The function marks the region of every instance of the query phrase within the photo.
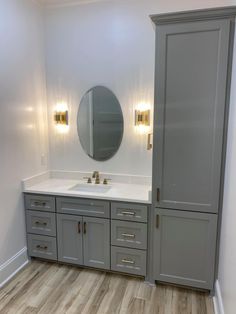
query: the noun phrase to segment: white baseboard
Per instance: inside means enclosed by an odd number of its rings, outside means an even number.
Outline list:
[[[5,264],[0,265],[0,288],[4,286],[7,282],[29,262],[27,254],[27,249],[25,246],[24,248],[4,263]]]
[[[220,286],[218,279],[215,284],[215,296],[213,297],[213,301],[215,314],[225,314],[223,303],[223,302]]]

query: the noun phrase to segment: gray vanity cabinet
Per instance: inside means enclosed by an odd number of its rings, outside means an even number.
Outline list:
[[[155,209],[155,219],[154,242],[155,248],[154,252],[155,256],[154,273],[155,279],[161,281],[213,290],[214,266],[216,241],[217,219],[217,215],[213,214],[208,214],[196,212],[191,212],[163,209]]]
[[[57,230],[58,252],[58,261],[74,264],[83,265],[105,269],[110,269],[110,223],[108,219],[97,218],[63,214],[57,214]]]
[[[81,216],[70,215],[62,214],[57,214],[57,232],[58,254],[58,261],[81,265],[83,264],[83,238],[82,228],[83,220]]]
[[[107,270],[111,270],[143,276],[146,276],[147,271],[146,266],[146,260],[148,245],[148,215],[149,207],[143,204],[116,202],[112,202],[104,200],[86,199],[74,197],[52,196],[48,196],[32,194],[25,194],[26,217],[28,250],[29,256],[73,264]]]
[[[84,257],[84,265],[104,269],[110,269],[110,221],[107,219],[98,218],[90,217],[83,217],[83,235]]]
[[[154,203],[155,207],[218,213],[219,204],[220,183],[222,160],[222,154],[225,112],[225,104],[227,85],[227,71],[229,47],[230,19],[218,19],[217,20],[182,23],[176,23],[165,25],[157,25],[156,58],[155,110],[154,147],[154,158],[153,179]]]

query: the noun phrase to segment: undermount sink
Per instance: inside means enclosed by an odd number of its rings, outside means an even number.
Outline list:
[[[87,192],[104,193],[108,192],[111,188],[112,187],[108,185],[90,184],[86,184],[80,183],[70,188],[70,190],[75,191]]]

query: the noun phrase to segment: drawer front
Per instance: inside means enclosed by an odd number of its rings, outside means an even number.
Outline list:
[[[31,210],[35,210],[51,212],[55,212],[55,198],[50,196],[36,195],[26,194],[25,197],[25,205],[26,209]]]
[[[28,252],[29,256],[36,257],[44,258],[50,260],[57,260],[57,251],[56,238],[45,236],[39,235],[27,234],[28,250]]]
[[[109,218],[110,216],[110,207],[109,202],[103,201],[85,199],[71,198],[58,197],[56,200],[57,208],[57,212],[61,213],[78,215],[89,216],[98,217]]]
[[[111,217],[114,219],[126,220],[130,221],[143,222],[147,222],[147,220],[148,206],[136,204],[126,203],[122,203],[112,202],[111,205]]]
[[[123,248],[119,247],[113,247],[115,246],[111,247],[111,270],[122,272],[139,275],[144,276],[146,275],[146,251],[142,251],[140,250]]]
[[[147,225],[144,223],[137,223],[124,221],[112,220],[111,225],[111,241],[112,245],[134,248],[142,249],[146,249],[147,247]]]
[[[45,235],[52,236],[56,236],[56,220],[55,213],[42,212],[38,211],[27,210],[26,213],[26,220],[27,232],[30,233]]]

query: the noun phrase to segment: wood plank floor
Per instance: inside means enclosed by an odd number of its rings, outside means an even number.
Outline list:
[[[214,313],[213,308],[212,299],[203,293],[187,290],[166,285],[160,285],[153,287],[146,284],[141,279],[115,274],[106,273],[94,270],[82,269],[75,267],[34,260],[4,287],[0,291],[0,314],[25,314],[32,313],[47,314],[52,313],[105,314],[111,314],[115,313],[126,314],[192,314],[210,314]]]

